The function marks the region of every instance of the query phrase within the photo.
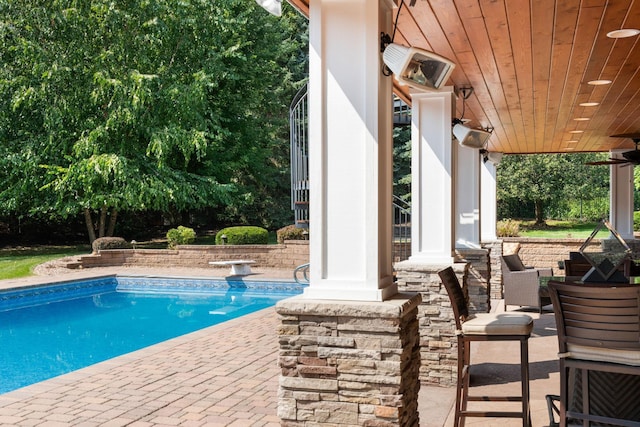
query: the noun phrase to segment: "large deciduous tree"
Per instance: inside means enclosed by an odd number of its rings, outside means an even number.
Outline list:
[[[273,191],[281,191],[287,169],[284,126],[288,99],[295,90],[303,61],[297,60],[303,41],[296,38],[305,22],[290,9],[280,20],[270,16],[252,2],[244,0],[136,0],[120,1],[0,0],[0,179],[0,213],[65,217],[84,213],[90,238],[112,234],[118,212],[186,210],[208,207],[230,208],[240,211],[253,204],[256,211],[273,202]]]
[[[514,155],[504,156],[497,170],[498,202],[503,203],[513,202],[514,205],[532,204],[534,208],[534,213],[536,224],[541,225],[545,223],[545,208],[563,201],[584,200],[601,197],[608,193],[609,173],[609,166],[589,166],[584,163],[596,160],[603,160],[607,156],[597,153],[581,153],[577,154],[548,154]]]

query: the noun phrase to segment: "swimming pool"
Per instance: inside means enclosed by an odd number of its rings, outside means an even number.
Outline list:
[[[88,280],[64,282],[42,286],[0,291],[0,394],[53,377],[151,345],[271,306],[278,301],[301,293],[304,287],[294,282],[248,281],[233,281],[201,279],[111,276]]]

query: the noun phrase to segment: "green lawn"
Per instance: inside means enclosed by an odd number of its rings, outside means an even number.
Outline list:
[[[586,239],[592,232],[598,224],[597,222],[579,222],[565,221],[547,220],[547,227],[541,228],[534,227],[534,221],[522,221],[520,224],[520,237],[539,238],[554,238],[558,239],[567,238],[571,238]],[[595,238],[606,238],[609,233],[605,230],[601,230]]]
[[[0,280],[7,279],[12,279],[31,276],[35,267],[40,264],[51,260],[67,256],[87,254],[91,253],[91,248],[87,245],[79,246],[49,247],[36,247],[22,250],[12,249],[4,250],[0,249]],[[167,249],[167,241],[161,239],[150,241],[137,243],[136,247],[140,249]],[[206,235],[202,236],[198,236],[193,244],[210,245],[215,245],[215,235]],[[269,232],[269,244],[277,244],[277,237],[275,232]]]
[[[49,248],[21,250],[0,250],[0,280],[26,277],[33,274],[33,270],[37,265],[47,261],[67,256],[75,255],[86,254],[91,252],[88,246],[84,247]]]

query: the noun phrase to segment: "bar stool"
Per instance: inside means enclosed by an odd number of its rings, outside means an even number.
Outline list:
[[[531,427],[531,420],[529,398],[528,342],[533,326],[533,320],[529,315],[517,313],[480,314],[470,319],[467,305],[467,301],[453,268],[449,267],[438,273],[448,293],[452,306],[455,319],[458,350],[458,362],[454,427],[463,426],[467,417],[521,418],[523,427]],[[521,369],[521,396],[479,396],[469,395],[470,363],[470,349],[472,341],[520,341]],[[508,402],[521,402],[522,407],[521,411],[480,411],[467,409],[469,401]]]

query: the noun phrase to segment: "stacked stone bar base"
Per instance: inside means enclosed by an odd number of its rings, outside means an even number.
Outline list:
[[[295,297],[279,302],[276,307],[281,322],[278,330],[280,344],[279,365],[282,371],[279,384],[278,414],[284,427],[312,426],[317,427],[359,426],[382,427],[419,425],[418,404],[419,381],[418,376],[420,361],[417,309],[421,301],[420,294],[398,294],[391,299],[383,302],[316,300]]]

